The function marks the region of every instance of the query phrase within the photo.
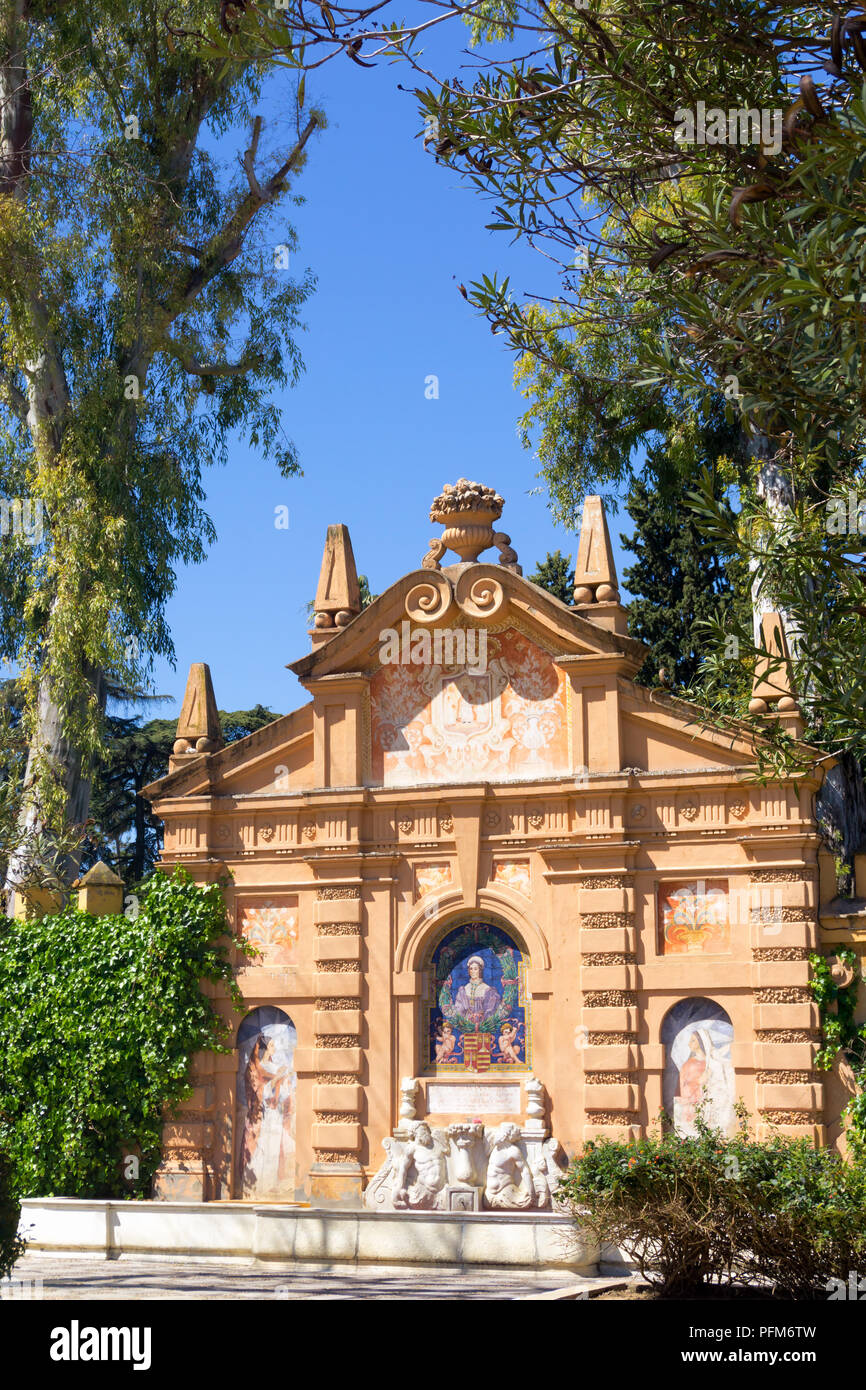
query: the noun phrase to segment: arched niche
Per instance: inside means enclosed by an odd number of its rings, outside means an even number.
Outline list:
[[[234,1194],[239,1199],[294,1199],[296,1186],[295,1158],[296,1086],[294,1055],[297,1037],[295,1026],[285,1011],[273,1006],[263,1006],[253,1010],[242,1021],[237,1034],[237,1063],[235,1173]]]
[[[522,1072],[531,1068],[532,1054],[531,1002],[526,989],[526,971],[530,958],[512,926],[479,914],[449,925],[430,948],[424,972],[420,1026],[420,1059],[423,1070],[436,1075]]]
[[[708,998],[691,996],[675,1003],[664,1017],[661,1029],[661,1041],[665,1050],[665,1068],[663,1082],[663,1107],[676,1133],[684,1137],[696,1135],[696,1115],[699,1110],[706,1123],[725,1134],[731,1134],[736,1127],[736,1080],[731,1058],[734,1026],[723,1006]]]

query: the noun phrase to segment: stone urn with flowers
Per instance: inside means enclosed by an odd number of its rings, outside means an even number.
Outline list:
[[[504,499],[492,489],[476,482],[462,478],[454,485],[446,485],[430,506],[430,519],[446,527],[439,541],[444,549],[449,548],[459,555],[462,562],[475,562],[481,552],[494,544],[493,524],[502,514]]]

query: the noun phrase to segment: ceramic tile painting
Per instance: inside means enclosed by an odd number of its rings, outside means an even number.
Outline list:
[[[565,774],[569,769],[567,677],[545,652],[514,628],[488,636],[488,668],[482,675],[465,668],[416,665],[383,665],[371,680],[372,714],[372,775],[374,783],[410,785],[432,781],[454,781],[480,776],[497,779]]]
[[[293,1065],[296,1031],[289,1017],[281,1009],[267,1006],[256,1009],[245,1018],[238,1031],[237,1122],[238,1139],[236,1193],[239,1198],[295,1197],[295,1099],[296,1077]]]
[[[435,1072],[494,1072],[529,1066],[531,1059],[529,1006],[525,988],[525,964],[519,947],[500,927],[482,922],[471,922],[448,934],[436,949],[431,962],[433,998],[427,1009],[426,1036],[428,1063]]]
[[[661,884],[658,889],[659,949],[661,954],[721,954],[730,952],[730,917],[728,891],[728,881],[724,879],[697,879],[684,882]]]

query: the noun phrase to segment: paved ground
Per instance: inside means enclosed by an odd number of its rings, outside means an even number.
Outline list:
[[[39,1297],[54,1300],[238,1300],[360,1300],[509,1300],[585,1283],[588,1289],[610,1281],[579,1280],[569,1273],[535,1274],[526,1271],[456,1270],[383,1266],[315,1265],[309,1264],[277,1265],[252,1261],[148,1260],[125,1257],[110,1261],[82,1256],[55,1256],[26,1254],[15,1267],[12,1284],[0,1282],[0,1299]]]

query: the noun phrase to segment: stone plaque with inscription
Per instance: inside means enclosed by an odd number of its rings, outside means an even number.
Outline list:
[[[480,1115],[489,1114],[518,1115],[521,1110],[520,1083],[501,1083],[489,1084],[477,1083],[431,1082],[427,1088],[427,1109],[429,1114],[459,1114]]]

